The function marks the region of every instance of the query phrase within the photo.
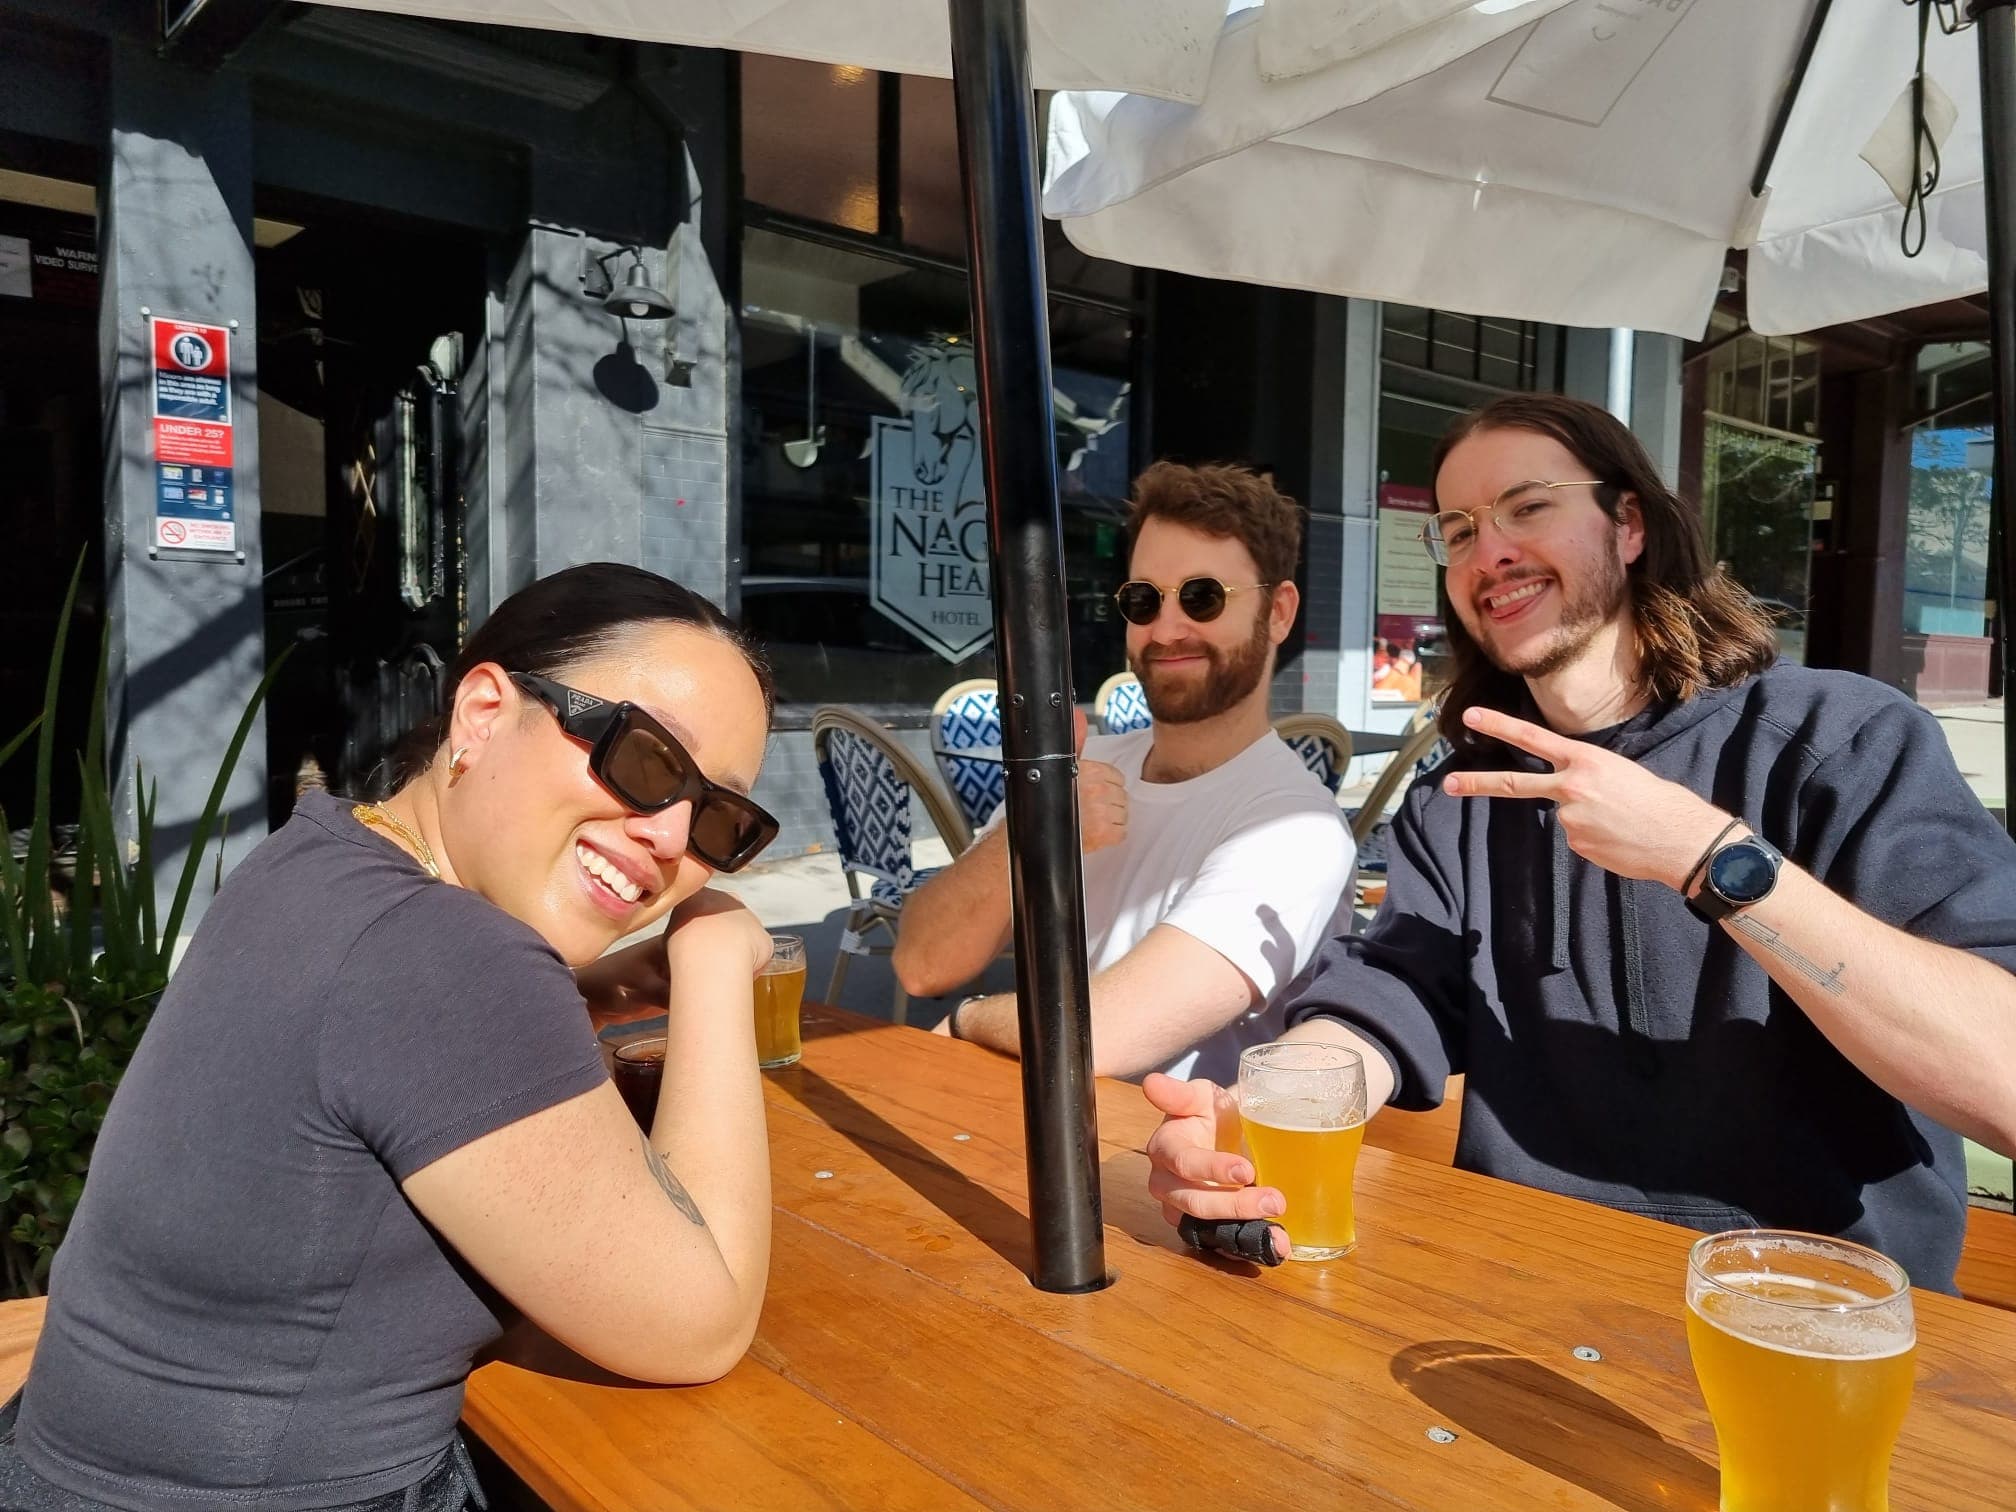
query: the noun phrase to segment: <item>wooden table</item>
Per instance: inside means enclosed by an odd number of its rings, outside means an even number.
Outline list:
[[[469,1386],[466,1424],[555,1508],[1182,1509],[1278,1507],[1483,1512],[1522,1508],[1711,1512],[1717,1501],[1714,1438],[1688,1363],[1681,1300],[1688,1232],[1367,1146],[1359,1170],[1361,1248],[1343,1262],[1266,1271],[1187,1255],[1146,1194],[1143,1143],[1156,1120],[1133,1086],[1099,1086],[1110,1289],[1084,1297],[1051,1297],[1030,1287],[1018,1069],[972,1046],[813,1007],[804,1063],[766,1077],[777,1214],[769,1295],[751,1356],[720,1383],[685,1390],[634,1386],[534,1348],[522,1363],[485,1365]],[[1917,1389],[1892,1474],[1895,1512],[2005,1511],[2016,1483],[2016,1315],[1921,1292]]]

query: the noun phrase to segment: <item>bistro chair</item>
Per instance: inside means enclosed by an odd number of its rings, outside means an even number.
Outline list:
[[[933,755],[951,795],[974,831],[984,824],[1005,801],[1006,775],[1001,755],[1002,735],[998,687],[994,679],[973,679],[954,684],[939,697],[932,711],[931,740]],[[992,754],[985,757],[962,757],[959,752],[984,747]]]
[[[1424,701],[1410,723],[1404,744],[1389,760],[1359,808],[1346,812],[1356,850],[1352,894],[1356,901],[1364,872],[1383,874],[1387,867],[1386,837],[1389,826],[1387,811],[1398,791],[1431,768],[1445,755],[1436,721],[1440,703]]]
[[[1100,732],[1110,736],[1148,727],[1152,722],[1143,687],[1132,672],[1121,672],[1110,677],[1101,685],[1094,699],[1093,713]]]
[[[816,709],[812,723],[813,744],[851,902],[826,991],[827,1001],[836,1001],[852,956],[891,954],[903,902],[935,869],[919,869],[914,862],[911,800],[914,793],[954,856],[964,850],[972,838],[968,823],[931,774],[880,726],[853,709],[828,705]],[[893,1020],[906,1023],[908,998],[899,980],[894,989]],[[871,944],[878,931],[887,938]]]
[[[1297,754],[1305,765],[1333,795],[1337,793],[1352,756],[1352,741],[1349,731],[1331,716],[1317,712],[1301,712],[1278,717],[1273,722],[1274,730]]]

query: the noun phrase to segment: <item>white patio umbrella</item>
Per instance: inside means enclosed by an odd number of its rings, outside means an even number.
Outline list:
[[[1109,93],[1064,93],[1053,103],[1045,207],[1079,248],[1102,257],[1190,273],[1554,323],[1642,328],[1695,337],[1704,329],[1729,247],[1748,249],[1748,320],[1760,332],[1798,331],[1978,292],[1987,286],[1979,74],[1973,38],[1928,29],[1929,120],[1941,127],[1939,190],[1925,203],[1923,253],[1899,250],[1912,174],[1910,84],[1917,62],[1918,8],[1886,0],[1673,0],[1660,4],[1486,0],[1370,50],[1306,47],[1274,60],[1268,29],[1294,0],[1228,18],[1203,103],[1193,106]],[[1773,153],[1773,130],[1809,37],[1816,41]]]
[[[947,78],[953,73],[947,0],[320,0],[327,4],[450,21],[467,21],[615,37],[637,41],[718,48]],[[1179,100],[1202,98],[1227,0],[1027,0],[1029,67],[1036,88],[1099,88]],[[1410,0],[1377,0],[1380,8]]]
[[[2004,512],[2016,471],[2016,0],[1662,0],[1483,1],[1371,46],[1275,48],[1268,25],[1317,0],[1272,0],[1263,13],[1229,16],[1203,102],[1191,106],[1110,93],[1065,93],[1053,103],[1045,210],[1090,254],[1177,271],[1552,323],[1649,329],[1697,338],[1706,328],[1729,248],[1745,251],[1747,320],[1760,333],[1799,332],[1989,290],[1994,353],[1995,509]],[[2016,529],[2002,528],[1999,561],[2002,604],[2016,598]],[[2005,698],[2016,684],[2008,609],[2001,615]],[[2005,781],[2016,792],[2016,724],[2005,741]]]

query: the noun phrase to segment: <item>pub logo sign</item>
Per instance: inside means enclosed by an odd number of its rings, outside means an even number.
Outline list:
[[[915,347],[901,382],[902,418],[875,417],[873,438],[871,602],[949,663],[962,661],[990,643],[993,638],[984,488],[980,463],[978,398],[974,354],[969,342],[942,336]]]

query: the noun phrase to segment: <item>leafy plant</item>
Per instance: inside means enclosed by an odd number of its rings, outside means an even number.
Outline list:
[[[157,927],[154,833],[159,792],[135,763],[136,829],[131,846],[120,845],[104,758],[107,645],[101,641],[85,749],[73,754],[82,778],[74,878],[67,907],[61,907],[52,867],[51,783],[56,764],[55,714],[69,631],[84,564],[80,557],[60,613],[40,713],[0,749],[1,764],[35,736],[34,808],[24,856],[17,860],[11,843],[0,846],[0,1224],[7,1285],[12,1295],[38,1292],[74,1212],[107,1106],[167,981],[172,955],[213,831],[219,834],[221,877],[221,813],[227,785],[266,693],[287,657],[285,651],[269,668],[242,714],[193,831],[166,921]],[[0,811],[0,835],[9,831]]]

